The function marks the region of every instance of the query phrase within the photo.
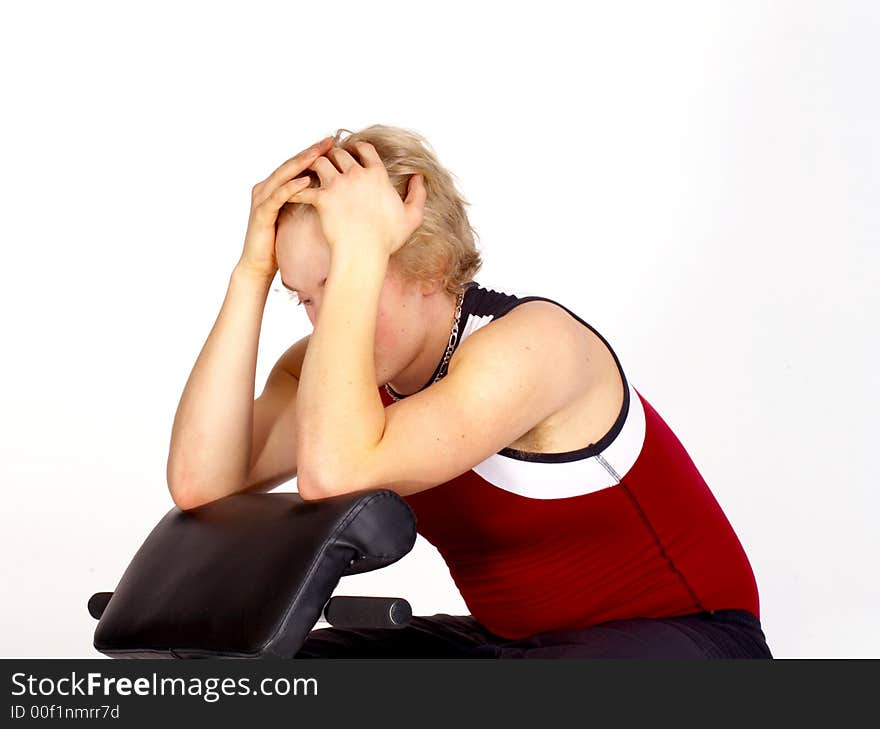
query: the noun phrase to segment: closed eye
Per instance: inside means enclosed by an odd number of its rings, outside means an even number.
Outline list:
[[[288,291],[288,296],[290,300],[296,300],[298,305],[308,304],[311,303],[308,299],[303,300],[299,298],[298,294],[296,292]]]

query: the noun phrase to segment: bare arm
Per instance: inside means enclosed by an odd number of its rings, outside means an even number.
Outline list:
[[[302,363],[311,335],[307,335],[295,343],[279,358],[269,375],[262,393],[254,403],[253,435],[250,472],[243,491],[267,491],[296,476],[297,466],[295,428],[296,420],[295,406]]]
[[[173,423],[167,470],[168,487],[175,502],[180,508],[189,508],[241,490],[246,484],[250,468],[253,431],[255,370],[263,311],[271,279],[237,265],[231,276],[226,296],[217,319],[198,357],[185,386]]]

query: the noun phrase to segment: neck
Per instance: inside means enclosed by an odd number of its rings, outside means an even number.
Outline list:
[[[428,329],[422,346],[415,358],[388,383],[393,390],[402,395],[410,395],[420,390],[429,380],[444,356],[449,343],[450,336],[455,319],[455,312],[459,297],[446,294],[436,297],[436,315],[431,317],[431,324]]]

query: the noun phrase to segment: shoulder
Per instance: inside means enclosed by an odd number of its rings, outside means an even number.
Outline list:
[[[500,346],[504,347],[519,344],[539,347],[551,356],[574,357],[584,353],[590,344],[590,330],[559,305],[551,301],[538,299],[521,303],[474,332],[462,342],[455,354],[463,357],[474,351]]]
[[[283,372],[297,379],[301,378],[300,377],[304,359],[312,334],[308,334],[290,346],[277,360],[273,368],[273,372]]]
[[[598,359],[591,354],[593,343],[590,330],[557,304],[547,300],[533,300],[517,304],[514,308],[483,326],[463,340],[450,359],[449,371],[464,364],[466,369],[484,377],[501,368],[519,370],[528,377],[529,386],[543,390],[544,397],[558,402],[560,408],[585,392],[593,379],[590,364]]]
[[[551,301],[540,299],[536,299],[520,303],[492,323],[499,324],[505,320],[517,322],[517,326],[533,327],[538,326],[550,327],[554,334],[579,333],[585,328],[576,320],[560,305]]]

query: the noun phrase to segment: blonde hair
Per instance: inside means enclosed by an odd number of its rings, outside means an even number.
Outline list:
[[[422,175],[427,193],[422,224],[401,247],[391,255],[390,262],[408,281],[439,281],[447,292],[456,296],[482,267],[482,259],[474,240],[479,237],[470,224],[465,209],[470,204],[455,187],[453,174],[441,165],[432,147],[425,137],[409,129],[379,124],[374,124],[356,132],[343,128],[338,129],[334,135],[334,147],[340,147],[360,159],[353,142],[364,141],[372,144],[385,166],[392,185],[404,200],[410,177],[417,173]],[[312,207],[305,203],[285,203],[280,212],[292,214],[300,207]],[[310,187],[320,187],[320,181],[316,173],[310,169],[306,173],[312,178]]]

